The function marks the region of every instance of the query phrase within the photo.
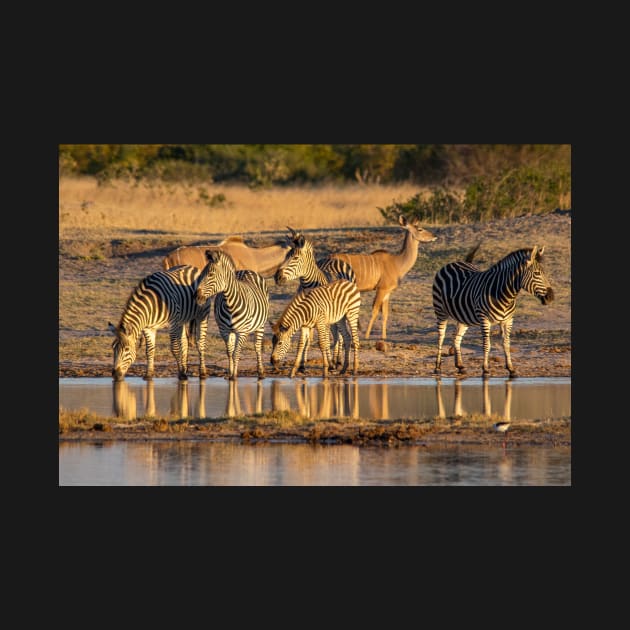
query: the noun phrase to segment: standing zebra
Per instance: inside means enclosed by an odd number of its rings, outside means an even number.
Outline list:
[[[346,373],[349,363],[350,344],[354,351],[353,375],[357,375],[359,342],[358,329],[358,320],[361,298],[355,283],[341,279],[324,286],[315,287],[311,291],[297,294],[288,305],[272,329],[273,333],[271,362],[276,368],[288,351],[293,334],[300,328],[301,332],[295,362],[290,374],[291,379],[295,376],[303,351],[307,344],[311,328],[317,328],[323,363],[323,378],[327,378],[331,360],[329,330],[330,325],[339,322],[339,330],[344,339],[344,363],[340,374]]]
[[[324,261],[316,261],[312,242],[289,227],[292,233],[292,246],[287,253],[284,261],[278,268],[274,277],[277,284],[281,285],[290,280],[299,279],[298,295],[319,286],[325,286],[338,279],[343,279],[356,283],[356,275],[349,263],[341,259],[329,258]],[[336,324],[332,324],[331,328],[334,347],[333,367],[341,363],[340,359],[342,340]],[[308,348],[311,342],[311,333],[309,333],[302,355],[299,371],[304,372],[307,358]]]
[[[516,250],[509,254],[485,271],[480,271],[477,266],[471,263],[473,251],[467,258],[467,262],[453,262],[442,267],[435,275],[432,292],[438,332],[438,346],[434,374],[441,374],[441,355],[448,319],[454,319],[457,326],[454,340],[455,364],[460,374],[466,373],[461,356],[461,341],[469,326],[480,326],[483,337],[483,377],[489,376],[488,362],[491,343],[490,338],[491,325],[500,323],[505,359],[505,366],[511,378],[517,376],[512,364],[510,349],[510,336],[518,292],[522,289],[537,297],[544,306],[554,299],[553,290],[545,276],[541,263],[544,248],[535,247]]]
[[[108,323],[108,327],[115,337],[112,345],[114,358],[112,374],[115,381],[122,381],[130,366],[135,361],[140,334],[145,338],[147,365],[144,379],[148,380],[154,378],[154,359],[156,334],[158,329],[168,326],[171,350],[177,362],[179,380],[186,380],[188,365],[188,326],[194,330],[200,365],[199,372],[200,378],[206,378],[207,374],[205,363],[205,345],[210,302],[199,303],[196,298],[198,282],[200,271],[194,267],[185,265],[175,267],[167,271],[158,271],[144,278],[133,291],[128,299],[118,326]]]
[[[249,270],[235,270],[235,266],[230,256],[219,250],[206,250],[207,263],[199,277],[197,292],[197,304],[204,304],[212,296],[216,295],[214,302],[214,315],[220,333],[225,343],[228,360],[228,380],[236,380],[238,373],[238,365],[242,346],[249,333],[255,334],[255,347],[257,362],[258,379],[264,379],[264,371],[262,357],[262,345],[265,325],[269,315],[269,293],[266,281],[259,273]]]

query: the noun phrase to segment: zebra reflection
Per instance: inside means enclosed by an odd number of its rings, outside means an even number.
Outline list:
[[[462,380],[456,379],[453,386],[454,393],[452,417],[460,417],[466,415],[467,411],[464,409],[462,401]],[[483,379],[482,386],[482,415],[488,417],[492,417],[492,407],[490,393],[489,383],[487,379]],[[499,417],[506,420],[511,420],[512,390],[513,384],[509,379],[505,383],[505,394],[503,412]],[[437,378],[436,384],[437,417],[443,419],[447,418],[442,392],[442,386],[441,379]],[[476,413],[472,411],[469,413]]]
[[[263,414],[263,383],[259,379],[256,383],[256,387],[255,398],[253,395],[253,387],[246,387],[239,394],[239,385],[237,380],[228,380],[228,394],[226,402],[226,407],[225,416],[229,418],[237,417],[242,415]]]

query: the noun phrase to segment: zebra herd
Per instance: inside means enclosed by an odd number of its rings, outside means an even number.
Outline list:
[[[273,256],[280,256],[278,264],[269,266],[269,258],[265,259],[265,273],[279,284],[298,278],[300,288],[274,324],[269,318],[270,300],[267,278],[256,270],[236,268],[238,257],[218,246],[208,246],[204,253],[206,262],[202,269],[191,264],[181,264],[150,274],[139,283],[128,298],[118,326],[109,323],[109,329],[114,334],[112,375],[115,382],[122,381],[135,359],[140,341],[145,340],[147,365],[144,378],[153,379],[156,331],[168,326],[171,351],[177,362],[179,380],[187,380],[189,342],[194,341],[199,357],[199,378],[206,379],[205,348],[211,300],[214,296],[214,317],[225,346],[228,360],[227,379],[237,380],[240,354],[246,338],[253,333],[259,380],[265,376],[262,352],[265,325],[270,322],[272,330],[271,363],[277,370],[289,350],[292,337],[300,330],[297,354],[289,376],[304,368],[312,331],[317,330],[324,378],[341,364],[340,375],[348,370],[350,349],[354,352],[352,374],[358,374],[359,350],[358,321],[362,290],[376,290],[369,329],[379,309],[383,312],[383,339],[387,317],[387,302],[392,291],[416,260],[418,243],[432,241],[437,238],[419,226],[418,221],[408,222],[401,216],[399,222],[407,231],[401,252],[395,255],[380,249],[368,254],[333,254],[317,260],[312,242],[290,227],[286,245],[276,245]],[[441,375],[442,349],[448,320],[456,322],[454,341],[455,365],[460,375],[465,373],[461,352],[462,339],[469,326],[480,326],[483,340],[483,377],[489,377],[490,330],[492,325],[500,324],[506,368],[511,378],[516,376],[510,353],[510,338],[517,295],[522,290],[534,295],[544,305],[552,302],[554,294],[542,266],[543,246],[513,251],[483,272],[473,262],[475,247],[464,260],[445,264],[434,276],[432,294],[438,337],[434,374]],[[234,244],[228,239],[222,243]]]

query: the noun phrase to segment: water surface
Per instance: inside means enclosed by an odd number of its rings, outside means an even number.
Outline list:
[[[153,416],[179,418],[215,418],[257,414],[273,411],[290,410],[312,419],[355,418],[384,420],[391,419],[425,419],[470,414],[498,415],[507,419],[533,419],[571,417],[571,378],[525,378],[512,380],[505,378],[482,379],[478,378],[393,378],[387,379],[355,377],[346,379],[296,378],[268,378],[259,381],[254,377],[240,377],[237,382],[215,377],[204,380],[194,379],[181,383],[172,377],[145,381],[138,377],[133,377],[114,384],[110,378],[59,378],[59,406],[66,410],[86,409],[102,416],[130,419]]]

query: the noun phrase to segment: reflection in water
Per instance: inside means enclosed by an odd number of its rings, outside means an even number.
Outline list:
[[[255,414],[259,415],[263,413],[263,386],[261,380],[257,380],[255,398],[253,394],[252,388],[246,388],[241,399],[239,392],[238,380],[228,380],[228,393],[225,411],[225,416],[229,418],[237,417],[243,415],[251,415]]]
[[[453,388],[454,392],[453,413],[453,417],[463,416],[467,413],[462,404],[462,383],[461,379],[456,379]],[[489,417],[492,416],[492,406],[490,392],[490,387],[487,379],[483,379],[482,386],[482,414]],[[509,421],[511,417],[512,393],[513,382],[510,380],[505,380],[505,395],[502,418]],[[437,417],[444,419],[446,416],[445,406],[443,400],[441,379],[437,377],[436,381],[437,413]]]
[[[254,446],[229,443],[194,442],[119,442],[98,445],[68,442],[59,445],[59,485],[184,486],[422,486],[486,485],[537,486],[571,485],[571,455],[569,447],[552,449],[520,447],[513,449],[508,456],[500,449],[468,446],[429,449],[418,446],[389,449],[345,445],[263,444]]]
[[[180,382],[174,379],[154,379],[146,382],[138,377],[115,383],[108,379],[59,379],[59,406],[66,410],[87,409],[98,415],[118,417],[129,421],[139,417],[206,418],[233,417],[282,411],[299,413],[302,417],[316,419],[352,418],[390,420],[447,418],[479,414],[506,420],[571,417],[571,379],[524,379],[517,381],[509,379],[375,379],[351,377],[343,379],[297,379],[277,378],[261,380],[245,377],[232,381],[217,377],[205,380]]]
[[[130,390],[129,383],[124,381],[113,382],[113,413],[115,417],[127,420],[135,419],[137,414],[136,409],[136,397],[134,392]]]

